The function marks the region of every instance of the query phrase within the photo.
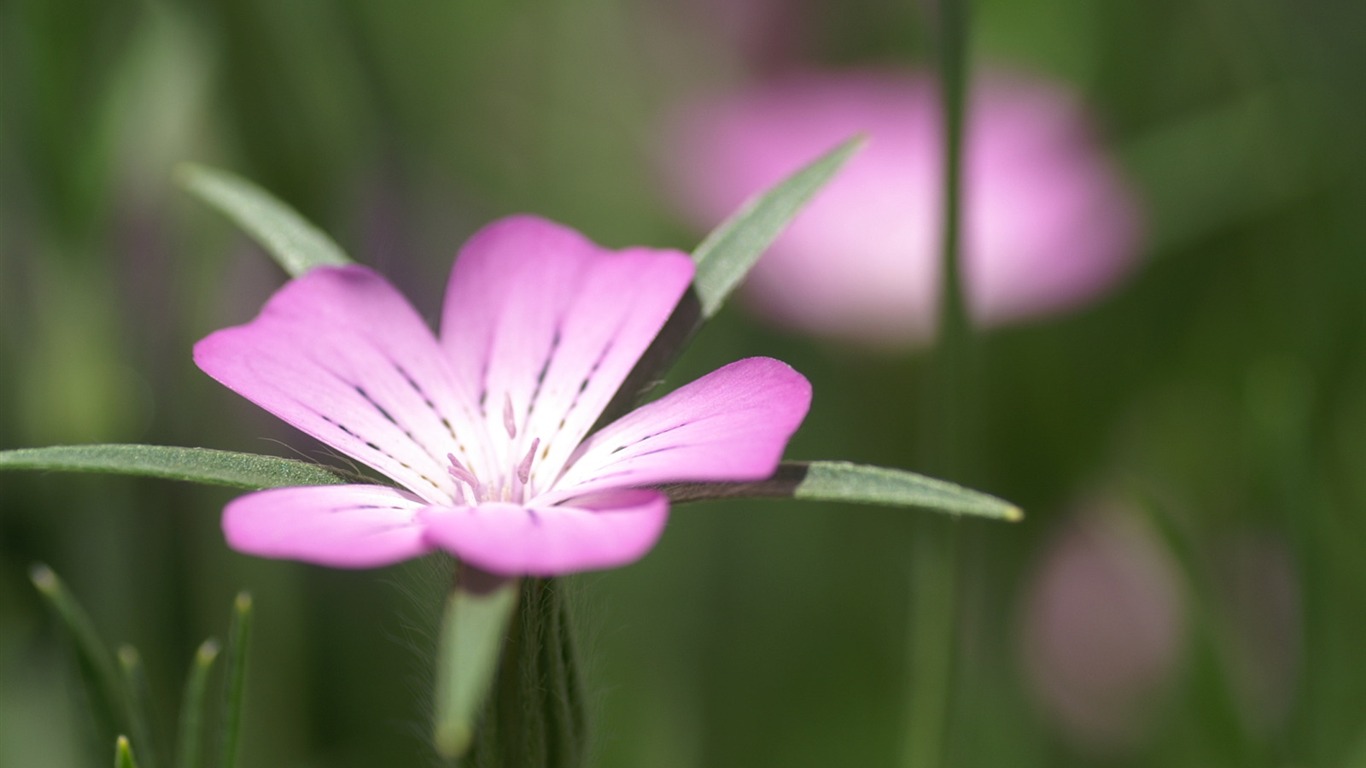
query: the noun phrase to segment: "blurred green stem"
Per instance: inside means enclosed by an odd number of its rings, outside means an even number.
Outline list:
[[[220,753],[219,768],[235,768],[244,706],[247,659],[246,653],[251,631],[252,617],[252,599],[248,592],[240,592],[235,598],[228,636],[224,669],[225,684],[221,710]]]
[[[940,89],[943,108],[943,207],[938,342],[930,366],[925,413],[927,426],[925,457],[942,476],[961,479],[971,434],[971,337],[961,261],[964,139],[967,101],[969,5],[967,0],[943,0],[938,4]],[[938,768],[942,763],[950,725],[950,704],[955,662],[958,532],[951,521],[925,520],[918,525],[914,550],[910,612],[908,722],[903,758],[906,768]]]
[[[149,715],[149,709],[151,700],[145,667],[137,650],[132,645],[122,645],[117,652],[117,660],[124,677],[128,716],[131,724],[132,738],[138,742],[143,764],[148,768],[157,768],[156,752],[153,741]]]
[[[496,676],[474,746],[464,765],[476,768],[517,768],[521,766],[545,766],[549,768],[579,768],[585,764],[587,735],[584,704],[562,582],[552,580],[523,579],[516,611],[508,629]]]
[[[200,768],[204,763],[202,735],[209,674],[221,650],[217,640],[209,639],[200,646],[192,663],[185,686],[179,722],[179,740],[177,744],[177,755],[176,768]]]
[[[138,764],[134,757],[131,745],[129,739],[125,736],[121,735],[116,738],[115,753],[115,768],[138,768]]]
[[[71,594],[62,580],[47,565],[39,564],[31,569],[30,578],[59,622],[71,642],[78,668],[96,725],[98,737],[102,740],[124,734],[131,730],[124,685],[114,661],[99,638],[87,613]]]

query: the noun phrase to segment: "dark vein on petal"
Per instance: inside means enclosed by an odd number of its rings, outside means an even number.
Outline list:
[[[400,375],[409,386],[422,400],[425,405],[440,422],[454,441],[462,454],[468,458],[469,453],[454,427],[447,414],[439,408],[425,390],[407,370],[399,363],[386,355],[385,359]]]
[[[298,404],[316,416],[367,447],[406,469],[412,472],[439,492],[444,493],[444,489],[424,473],[414,468],[405,461],[401,460],[391,452],[359,434],[340,422],[318,411],[307,404],[296,400]]]
[[[615,343],[615,333],[609,338],[580,383],[569,406],[565,410],[550,440],[545,441],[547,445],[563,430],[567,423],[569,416],[573,414],[580,402],[582,396],[612,350]]]
[[[550,345],[546,353],[545,358],[537,374],[534,386],[524,418],[529,423],[531,415],[535,412],[543,386],[551,366],[558,352],[562,342],[562,322],[557,322],[552,337]]]
[[[408,428],[402,424],[386,409],[361,386],[357,384],[352,384],[353,389],[386,420],[401,431],[406,436],[416,442],[418,442]]]
[[[610,451],[610,454],[616,454],[622,451],[658,437],[668,434],[684,427],[697,423],[696,421],[686,421],[645,435],[633,441],[624,444]]]
[[[396,428],[418,448],[429,457],[433,455],[433,448],[421,441],[402,423],[397,419],[360,385],[313,357],[311,361],[341,384],[352,389],[385,420]],[[396,370],[401,376],[436,414],[440,415],[426,393],[416,382],[398,363],[378,349],[371,339],[363,337],[365,341],[378,356]],[[364,440],[367,446],[383,454],[413,472],[440,491],[441,486],[424,473],[413,468],[410,464],[353,432],[345,430],[358,440]]]

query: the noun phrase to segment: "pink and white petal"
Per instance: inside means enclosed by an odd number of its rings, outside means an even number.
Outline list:
[[[744,481],[766,478],[775,471],[787,443],[804,418],[810,406],[812,391],[808,380],[783,362],[758,356],[734,362],[620,418],[586,440],[557,484],[537,501],[557,501],[582,493],[606,488],[686,481]]]
[[[540,439],[540,458],[531,474],[543,484],[557,473],[665,323],[692,279],[692,260],[680,252],[637,248],[615,251],[599,247],[571,229],[533,216],[507,217],[481,230],[463,247],[450,279],[440,337],[459,379],[480,393],[490,438],[506,463],[519,461],[535,439]],[[508,404],[517,435],[510,439],[504,425],[504,404]]]
[[[422,526],[415,520],[426,502],[407,492],[377,485],[346,485],[279,488],[261,491],[234,499],[225,509],[221,525],[230,546],[240,552],[270,558],[297,560],[337,568],[368,568],[386,565],[426,554],[434,549],[424,538]]]
[[[650,490],[624,489],[579,498],[564,506],[524,506],[509,504],[486,504],[475,507],[441,509],[432,506],[421,513],[429,543],[446,550],[466,562],[490,573],[510,576],[525,575],[546,577],[622,566],[643,557],[657,541],[666,524],[669,503],[662,493]]]
[[[485,443],[470,400],[460,393],[432,332],[399,292],[381,277],[365,267],[317,268],[283,286],[252,322],[213,333],[195,345],[194,358],[200,368],[223,384],[296,427],[349,456],[380,471],[429,500],[448,503],[455,488],[446,470],[448,451],[469,463],[469,453]]]

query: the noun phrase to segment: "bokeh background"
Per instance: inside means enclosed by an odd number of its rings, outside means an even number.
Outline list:
[[[1364,7],[1344,0],[979,0],[971,12],[971,66],[1043,79],[1070,93],[1089,116],[1093,139],[1137,201],[1143,225],[1127,273],[1081,306],[987,329],[976,337],[955,462],[937,460],[930,348],[866,346],[774,326],[737,303],[706,329],[675,372],[674,384],[742,355],[786,359],[814,382],[815,406],[789,457],[848,459],[936,471],[1013,500],[1029,514],[1021,525],[932,519],[928,513],[804,503],[721,503],[678,508],[658,549],[633,567],[571,579],[596,724],[595,767],[887,766],[907,764],[913,692],[908,638],[933,636],[914,604],[934,570],[916,567],[917,542],[953,540],[955,663],[947,672],[942,766],[1366,766],[1366,188]],[[674,193],[668,120],[692,100],[809,71],[927,72],[934,62],[935,3],[830,0],[498,2],[96,2],[8,0],[0,19],[0,448],[108,441],[191,445],[326,458],[319,449],[195,370],[190,345],[213,329],[247,320],[284,277],[254,245],[172,183],[174,164],[190,159],[233,169],[272,190],[396,282],[433,318],[455,248],[482,223],[517,210],[558,218],[605,244],[693,247],[711,224],[690,218]],[[228,491],[103,476],[8,474],[0,478],[0,765],[103,765],[108,745],[92,745],[68,657],[26,578],[31,563],[47,562],[68,580],[108,642],[136,644],[147,661],[163,734],[169,734],[185,669],[200,639],[225,633],[230,596],[249,588],[257,603],[242,764],[254,766],[426,766],[433,629],[448,565],[436,559],[368,573],[249,559],[225,549],[217,524]]]

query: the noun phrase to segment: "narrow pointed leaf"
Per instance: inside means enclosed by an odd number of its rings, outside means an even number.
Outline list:
[[[177,768],[201,768],[205,764],[203,750],[203,724],[209,674],[221,650],[217,640],[209,639],[200,646],[191,665],[182,700],[179,722],[179,737],[177,745]]]
[[[222,702],[219,739],[220,749],[220,759],[218,765],[222,768],[234,768],[238,747],[244,701],[247,664],[246,651],[250,636],[252,612],[252,598],[247,592],[240,592],[235,599],[225,655],[225,684]]]
[[[788,498],[800,500],[829,501],[918,508],[955,514],[970,515],[1015,522],[1023,519],[1023,512],[1015,505],[990,495],[904,470],[833,461],[784,462],[774,476],[766,480],[746,483],[684,483],[667,485],[663,489],[675,503],[728,498]]]
[[[317,266],[349,264],[351,260],[333,240],[290,207],[253,183],[229,172],[194,164],[185,164],[178,169],[177,177],[183,187],[233,220],[255,240],[292,276],[298,276]]]
[[[138,768],[138,764],[134,757],[129,739],[125,736],[119,735],[116,741],[115,768]]]
[[[19,449],[0,451],[0,469],[95,472],[142,476],[251,489],[308,485],[338,484],[354,480],[338,470],[307,462],[263,455],[185,447],[125,444],[95,444]]]
[[[692,253],[697,268],[694,283],[703,321],[713,316],[761,256],[814,194],[825,185],[848,159],[862,147],[866,140],[861,136],[845,141],[762,194],[750,200],[706,238]]]
[[[78,669],[101,738],[109,738],[119,733],[127,732],[129,727],[124,689],[112,658],[99,639],[87,614],[71,595],[62,581],[47,565],[38,564],[31,569],[30,578],[66,633],[74,651]]]
[[[458,583],[447,601],[436,663],[437,677],[436,720],[434,727],[434,739],[438,753],[449,758],[458,758],[471,748],[480,715],[498,669],[499,659],[518,598],[520,588],[517,580],[504,580],[496,584],[480,585]]]
[[[773,187],[751,199],[705,238],[691,254],[697,268],[692,285],[654,341],[642,356],[600,418],[596,427],[601,427],[629,411],[659,382],[691,339],[707,320],[713,317],[767,249],[805,205],[865,143],[864,137],[854,137],[840,144]]]
[[[157,768],[156,752],[153,742],[148,711],[150,696],[145,667],[137,650],[132,645],[123,645],[118,649],[117,656],[118,664],[122,673],[125,686],[126,704],[132,737],[139,742],[143,757],[142,763],[148,768]]]

